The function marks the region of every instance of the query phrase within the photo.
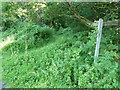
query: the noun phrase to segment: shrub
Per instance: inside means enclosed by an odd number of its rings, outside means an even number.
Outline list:
[[[113,59],[117,56],[117,52],[112,52],[108,50],[104,52],[100,52],[100,56],[98,61],[97,64],[94,64],[93,61],[94,52],[96,36],[96,32],[92,31],[91,33],[88,33],[88,36],[83,37],[84,33],[78,32],[80,33],[74,34],[67,34],[67,36],[63,34],[64,35],[57,35],[56,41],[41,48],[36,49],[32,49],[32,50],[28,52],[15,54],[11,56],[10,55],[10,54],[7,55],[3,53],[3,57],[5,57],[3,63],[3,71],[4,69],[3,76],[3,80],[7,83],[9,87],[14,88],[22,88],[20,87],[29,88],[64,88],[93,88],[116,88],[118,87],[117,74],[118,63],[114,62]],[[111,45],[112,44],[102,44],[102,45],[107,47]],[[86,38],[86,41],[84,41],[84,38]]]
[[[38,47],[40,47],[48,43],[53,37],[54,33],[54,29],[47,26],[40,27],[40,26],[29,23],[19,22],[16,27],[12,28],[9,29],[8,32],[10,31],[9,36],[14,35],[15,40],[14,41],[14,42],[6,46],[3,50],[7,50],[12,51],[10,50],[17,52],[25,51],[25,50],[33,48],[37,46]],[[3,33],[4,39],[5,40],[8,35],[8,33]],[[37,35],[34,35],[38,33],[41,33]]]

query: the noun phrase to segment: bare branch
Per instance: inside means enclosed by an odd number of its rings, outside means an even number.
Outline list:
[[[85,23],[83,24],[90,26],[88,25],[92,25],[92,22],[91,21],[87,19],[82,16],[76,11],[74,6],[68,2],[67,3],[69,7],[70,7],[71,11],[77,19],[78,19],[83,23]]]

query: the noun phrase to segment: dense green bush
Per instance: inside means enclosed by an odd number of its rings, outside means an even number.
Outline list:
[[[43,45],[48,43],[49,42],[51,41],[49,40],[53,40],[55,30],[54,32],[54,29],[47,26],[40,26],[33,24],[29,23],[19,22],[16,26],[15,25],[13,29],[12,27],[10,28],[9,29],[10,33],[9,34],[7,33],[3,33],[3,37],[5,41],[6,38],[4,37],[11,36],[13,35],[15,39],[13,43],[10,44],[4,48],[3,49],[3,50],[14,51],[12,52],[16,51],[14,52],[25,51],[26,49],[30,49],[33,48],[37,46],[39,47],[43,46]],[[35,36],[36,32],[37,34],[39,31],[40,35]]]
[[[97,32],[93,31],[89,33],[85,31],[77,33],[68,33],[67,30],[72,31],[69,27],[68,29],[60,29],[64,31],[64,35],[59,33],[57,34],[55,42],[49,44],[41,48],[34,49],[28,52],[20,53],[12,55],[7,52],[6,55],[4,51],[3,55],[4,59],[3,64],[3,71],[4,69],[3,75],[3,79],[8,86],[9,87],[16,88],[14,87],[21,88],[44,88],[42,87],[49,88],[47,87],[56,88],[73,88],[77,87],[82,88],[82,87],[93,88],[114,88],[118,87],[117,74],[118,64],[113,59],[119,55],[115,52],[107,50],[107,48],[104,52],[104,48],[101,48],[100,56],[98,61],[97,64],[93,64],[93,60],[95,45],[96,37],[96,33]],[[102,46],[106,47],[110,47],[114,45],[110,44],[105,44],[103,42]],[[85,33],[89,36],[82,37]],[[101,38],[106,40],[107,37],[105,37]]]

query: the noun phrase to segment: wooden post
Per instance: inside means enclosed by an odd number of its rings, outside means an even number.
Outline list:
[[[102,31],[103,23],[103,19],[99,19],[98,26],[98,32],[97,36],[96,45],[94,57],[94,63],[98,62],[97,61],[97,60],[99,53],[100,43]]]

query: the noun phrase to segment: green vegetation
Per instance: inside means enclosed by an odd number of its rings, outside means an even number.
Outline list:
[[[118,38],[118,27],[104,27],[102,37],[100,48],[100,52],[98,60],[96,64],[94,62],[94,54],[96,42],[97,32],[97,27],[87,26],[87,22],[91,22],[100,17],[100,16],[106,20],[113,20],[118,18],[116,12],[117,3],[92,3],[98,8],[90,7],[85,7],[86,5],[91,7],[91,3],[50,3],[51,2],[45,3],[35,3],[31,2],[25,3],[10,2],[8,3],[2,3],[3,7],[2,8],[3,12],[1,15],[3,19],[2,28],[2,37],[0,41],[3,42],[4,46],[0,48],[2,52],[2,67],[3,69],[2,78],[4,82],[7,86],[7,88],[118,88],[119,84],[118,78],[119,76],[118,68],[119,64],[117,59],[115,59],[119,57],[118,42],[117,44]],[[105,9],[104,13],[106,14],[103,17],[102,13],[102,9],[96,16],[92,16],[95,11],[96,13],[100,6]],[[108,15],[112,12],[114,12],[113,16],[109,19],[108,19]],[[116,9],[112,11],[108,12],[110,8]],[[77,21],[77,17],[81,17],[80,15],[85,18],[80,18]],[[72,5],[74,5],[75,9],[71,9]],[[78,15],[74,19],[74,14]],[[77,7],[79,4],[83,6]],[[114,4],[111,8],[110,4]],[[67,7],[68,4],[71,7]],[[83,21],[86,19],[86,23]],[[87,9],[88,15],[86,12]],[[65,17],[68,16],[70,17]]]

